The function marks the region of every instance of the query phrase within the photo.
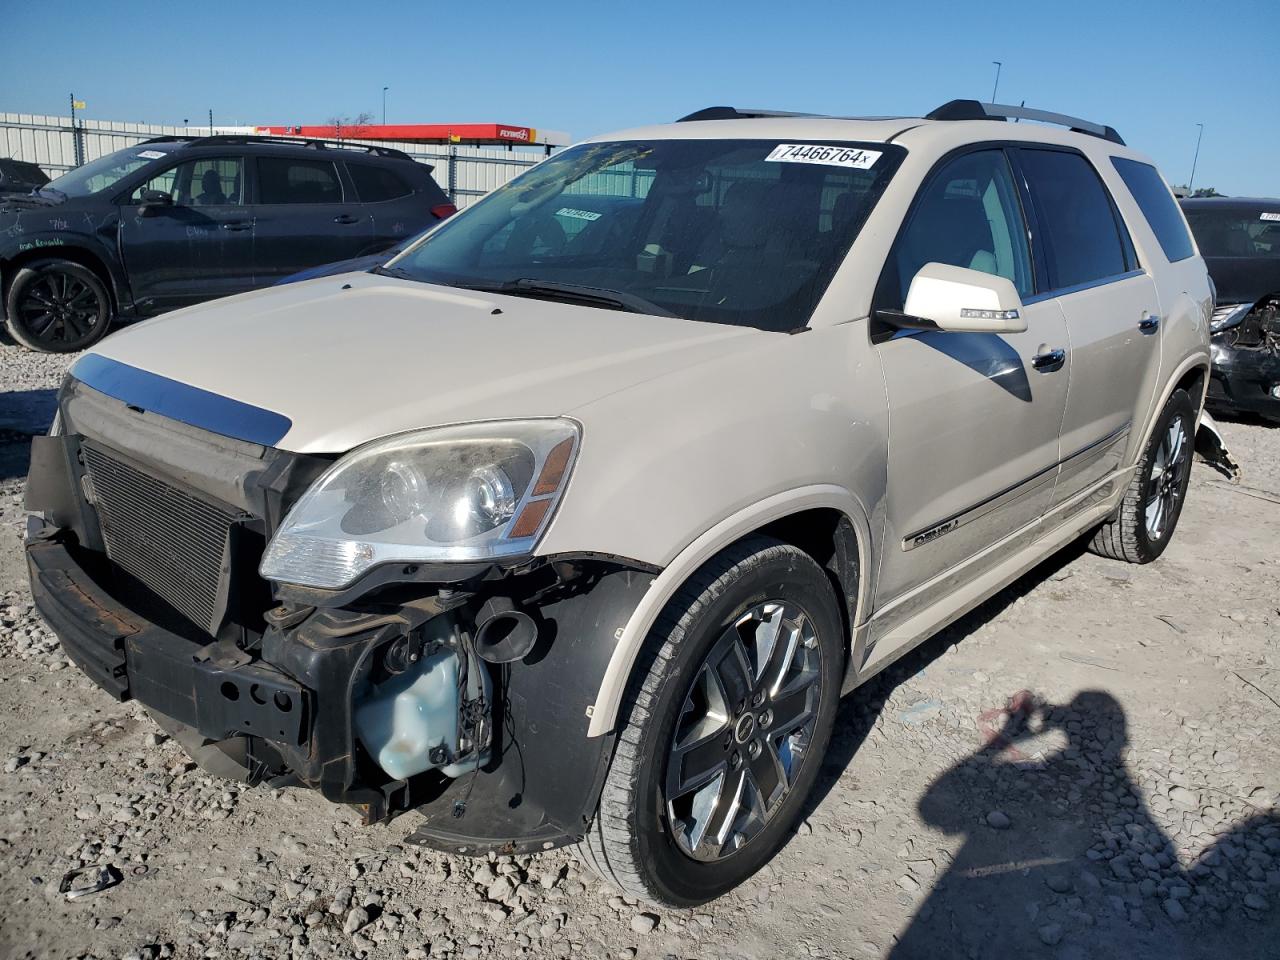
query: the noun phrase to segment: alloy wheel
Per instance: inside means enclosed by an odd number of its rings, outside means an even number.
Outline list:
[[[763,830],[779,810],[807,755],[817,719],[825,665],[816,632],[807,614],[795,603],[767,600],[751,607],[722,632],[696,673],[677,720],[667,762],[665,804],[671,831],[682,852],[698,861],[719,861],[741,849]]]
[[[34,279],[22,293],[18,306],[19,320],[32,338],[45,343],[78,341],[90,334],[101,317],[101,305],[98,293],[86,282],[70,274],[51,270]]]
[[[1145,504],[1145,521],[1148,538],[1152,541],[1158,541],[1165,535],[1183,492],[1186,480],[1186,468],[1190,453],[1190,445],[1187,441],[1187,433],[1183,417],[1177,416],[1170,423],[1155,454],[1149,479]]]

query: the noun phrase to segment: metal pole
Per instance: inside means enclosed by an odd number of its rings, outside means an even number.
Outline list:
[[[386,121],[386,97],[389,86],[383,86],[382,91],[382,122],[385,127]]]
[[[209,130],[210,136],[214,136],[214,127],[213,112],[211,107],[208,112],[209,124]]]
[[[996,102],[996,98],[1002,65],[1002,61],[991,61],[997,67],[991,100],[990,102],[994,104]]]
[[[77,127],[76,109],[74,93],[69,94],[71,114],[71,128],[73,143],[73,159],[76,167],[83,164],[81,139]]]
[[[1188,195],[1192,194],[1194,179],[1203,132],[1204,123],[1196,123],[1197,127],[1199,128],[1191,173],[1187,189]]]

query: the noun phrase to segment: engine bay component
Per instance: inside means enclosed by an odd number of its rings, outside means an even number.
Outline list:
[[[434,768],[452,779],[474,770],[488,760],[488,705],[493,701],[488,675],[466,641],[450,621],[445,638],[430,637],[425,644],[428,654],[410,653],[406,662],[395,665],[403,670],[371,686],[370,693],[355,706],[355,729],[359,741],[388,776],[401,781]],[[424,624],[423,631],[439,632],[438,623],[452,619],[441,617]]]

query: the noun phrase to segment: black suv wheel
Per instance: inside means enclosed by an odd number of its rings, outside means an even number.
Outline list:
[[[111,317],[110,297],[104,284],[91,270],[81,264],[66,260],[51,259],[31,262],[20,268],[9,287],[6,303],[6,330],[17,342],[33,350],[52,352],[73,352],[86,348],[104,336],[108,329]]]

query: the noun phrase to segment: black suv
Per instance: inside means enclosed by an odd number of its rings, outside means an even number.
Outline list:
[[[9,158],[0,158],[0,195],[11,194],[26,194],[48,183],[50,178],[37,164]]]
[[[1184,199],[1180,201],[1216,288],[1217,300],[1211,324],[1212,373],[1206,403],[1216,410],[1251,412],[1280,423],[1280,199],[1219,198]]]
[[[392,148],[264,137],[223,135],[202,137],[160,137],[104,156],[69,172],[28,195],[0,198],[0,299],[9,335],[31,349],[62,352],[82,349],[104,335],[113,316],[133,320],[212,298],[267,286],[302,269],[384,250],[455,212],[453,204],[431,177],[431,168]]]

